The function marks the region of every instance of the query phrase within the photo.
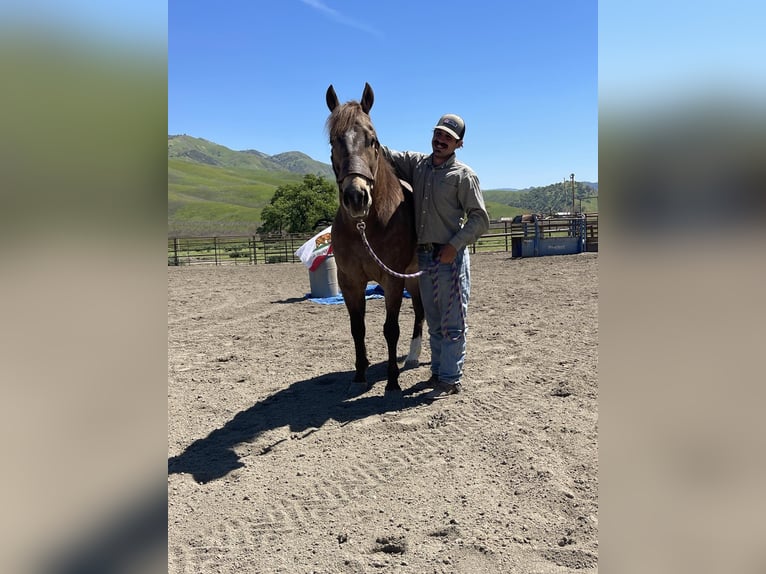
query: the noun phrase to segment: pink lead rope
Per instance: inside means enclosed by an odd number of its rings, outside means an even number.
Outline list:
[[[364,221],[359,221],[356,226],[359,231],[366,249],[372,258],[376,261],[378,265],[388,273],[396,277],[405,279],[418,277],[424,274],[426,270],[421,270],[411,274],[405,274],[399,273],[391,269],[382,262],[372,249],[366,237],[365,231],[366,225]],[[452,264],[453,286],[449,296],[447,314],[451,311],[454,303],[457,299],[460,306],[461,321],[465,326],[465,318],[461,298],[461,292],[458,269],[454,261]],[[435,281],[439,263],[436,260],[427,270],[432,280],[434,296],[434,302],[438,305],[438,281]],[[452,341],[457,341],[459,337],[454,338],[449,337],[447,330],[442,325],[442,332],[444,336]]]

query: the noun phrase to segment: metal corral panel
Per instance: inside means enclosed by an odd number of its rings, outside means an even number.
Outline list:
[[[558,221],[537,221],[532,224],[524,224],[521,228],[523,236],[513,238],[512,253],[513,257],[531,257],[553,255],[575,254],[585,251],[586,224],[584,215],[576,218],[563,219]],[[567,235],[554,235],[563,233]]]
[[[537,255],[535,248],[535,238],[529,239],[521,239],[521,257],[533,257]]]
[[[539,240],[538,251],[538,256],[572,254],[581,253],[584,249],[584,242],[582,238],[578,237],[554,237],[552,238],[542,238]]]

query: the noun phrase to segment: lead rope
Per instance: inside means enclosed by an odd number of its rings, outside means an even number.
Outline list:
[[[454,260],[451,265],[452,277],[452,287],[450,290],[446,313],[442,315],[442,335],[447,339],[454,342],[459,340],[461,335],[459,334],[454,338],[450,337],[447,329],[444,323],[444,319],[449,316],[456,301],[459,305],[460,315],[461,332],[465,331],[465,316],[462,301],[458,266]],[[439,307],[438,268],[439,263],[437,261],[436,264],[427,268],[431,277],[433,289],[433,297],[435,305]]]
[[[416,278],[428,272],[432,281],[434,302],[438,308],[439,303],[438,280],[438,272],[439,262],[436,261],[425,270],[420,270],[414,273],[408,274],[399,273],[386,266],[374,252],[367,239],[365,231],[366,225],[364,221],[360,221],[355,225],[359,231],[367,251],[380,267],[388,273],[396,277],[405,279],[410,278]],[[447,313],[443,317],[449,315],[456,300],[458,301],[460,312],[460,318],[462,327],[461,331],[465,331],[465,316],[462,301],[458,267],[454,260],[452,264],[452,288],[450,291],[447,309]],[[442,332],[443,336],[453,342],[459,340],[460,334],[455,338],[449,337],[446,327],[442,323]]]
[[[388,273],[396,277],[405,279],[418,277],[424,273],[423,270],[410,274],[399,273],[391,269],[384,264],[373,251],[366,237],[365,231],[366,225],[364,221],[359,221],[356,226],[360,233],[367,251],[380,267]]]

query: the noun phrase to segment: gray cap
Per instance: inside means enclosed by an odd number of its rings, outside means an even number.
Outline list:
[[[440,129],[446,132],[456,139],[459,140],[463,139],[465,131],[465,124],[463,120],[460,116],[453,114],[444,114],[439,120],[434,129]]]

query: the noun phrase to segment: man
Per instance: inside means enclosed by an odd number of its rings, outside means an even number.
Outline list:
[[[417,389],[432,388],[425,398],[439,400],[461,392],[461,383],[466,352],[467,309],[470,292],[470,260],[466,246],[476,241],[489,228],[489,220],[477,176],[471,168],[456,159],[455,151],[463,146],[465,124],[462,118],[453,114],[446,114],[440,118],[433,131],[431,155],[414,152],[400,152],[382,147],[384,155],[395,167],[398,177],[411,184],[414,198],[419,268],[425,271],[419,279],[429,334],[431,354],[431,378],[416,385]]]

